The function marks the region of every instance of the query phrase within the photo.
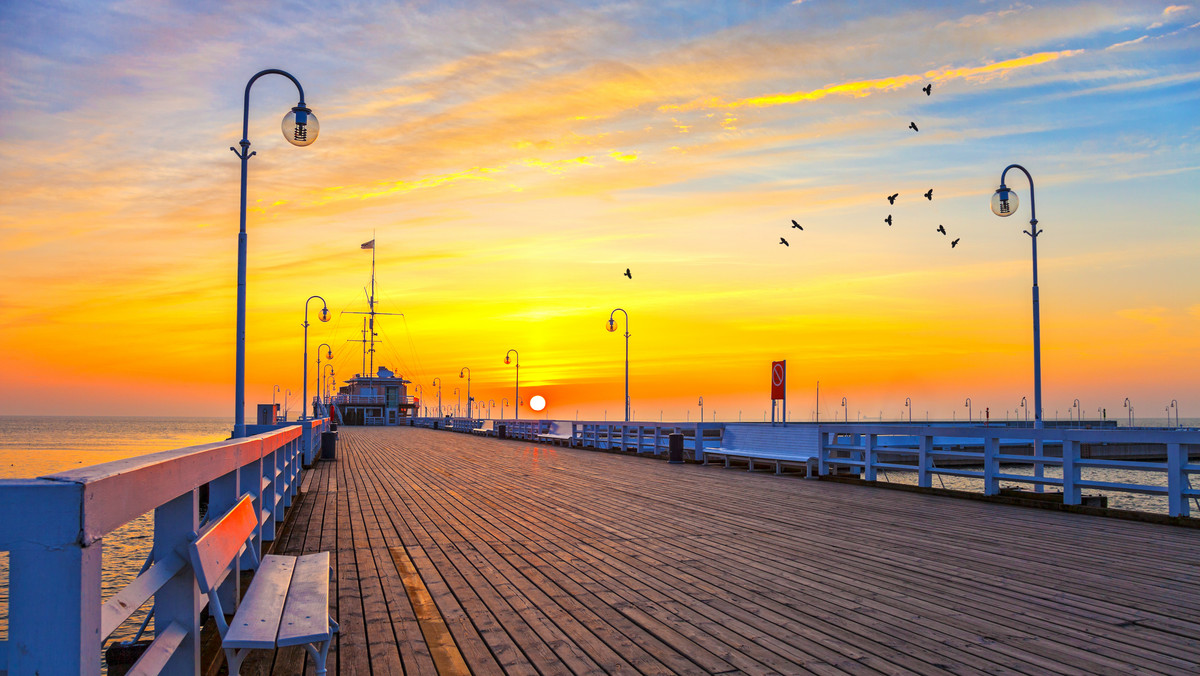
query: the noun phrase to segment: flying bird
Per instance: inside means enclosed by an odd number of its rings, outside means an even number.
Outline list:
[[[952,248],[956,247],[957,243],[959,242],[961,238],[957,238],[951,242]]]
[[[786,239],[780,237],[780,243],[786,246],[790,246]]]
[[[892,225],[892,215],[888,214],[890,215],[885,219],[884,219],[886,223],[890,226]]]
[[[944,235],[948,234],[947,233],[943,225],[939,225],[937,229],[938,232]]]
[[[909,128],[910,128],[915,131],[920,131],[915,123],[910,121],[910,123]]]
[[[792,221],[792,227],[798,229],[803,230],[803,227],[798,224],[793,218]]]
[[[932,196],[933,190],[931,187],[924,195],[927,199],[931,201],[932,200]]]
[[[629,268],[628,270],[628,267],[624,274],[626,276],[631,279],[632,279],[632,276]]]
[[[922,90],[927,96],[931,95],[932,84],[930,83],[923,87]]]
[[[898,192],[887,197],[889,204],[894,204],[895,200],[898,196]]]

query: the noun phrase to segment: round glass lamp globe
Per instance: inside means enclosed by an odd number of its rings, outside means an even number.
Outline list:
[[[330,313],[327,307],[323,307],[319,313],[318,317],[319,317],[320,321],[324,322],[328,322],[330,318]]]
[[[540,395],[534,395],[529,401],[529,405],[532,410],[536,411],[540,411],[544,409],[546,405],[545,399]]]
[[[616,331],[616,325],[614,319],[610,318],[607,323],[606,327],[607,331],[612,332]]]
[[[301,147],[310,145],[316,140],[319,133],[319,123],[315,115],[306,108],[295,107],[282,119],[281,128],[283,135],[288,142]]]
[[[506,356],[504,362],[506,364],[510,364],[510,360],[508,356]]]
[[[1006,188],[1000,188],[995,191],[991,200],[991,209],[996,216],[1007,217],[1013,215],[1017,210],[1020,203],[1016,192]]]

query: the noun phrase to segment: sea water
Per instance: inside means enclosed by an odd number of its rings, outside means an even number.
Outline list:
[[[33,478],[138,455],[227,439],[233,426],[232,419],[218,418],[6,416],[0,416],[0,478]],[[150,511],[103,537],[102,562],[102,598],[107,599],[135,579],[151,549],[153,540],[153,515]],[[8,568],[7,553],[0,555],[0,639],[7,639],[8,597]],[[110,641],[121,641],[133,638],[153,603],[149,602],[113,633]],[[147,628],[146,637],[153,636],[152,626]]]

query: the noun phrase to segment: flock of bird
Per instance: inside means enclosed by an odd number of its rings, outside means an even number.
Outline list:
[[[886,197],[889,203],[893,206],[900,193],[894,193]],[[932,83],[930,83],[920,89],[929,97],[932,91]],[[922,195],[931,202],[933,198],[933,188],[931,188]],[[803,231],[804,229],[795,219],[791,219],[792,228]],[[943,225],[939,224],[936,231],[944,236],[949,235]],[[914,121],[910,121],[909,128],[915,132],[919,132],[919,128]],[[890,228],[893,224],[893,219],[890,213],[884,220]],[[788,240],[781,236],[779,239],[780,244],[790,247]],[[961,238],[955,238],[951,243],[951,249],[955,248],[959,242]],[[628,267],[623,275],[632,280],[631,271]]]
[[[889,204],[893,206],[900,193],[894,193],[886,197]],[[932,86],[932,82],[920,89],[928,96],[931,96]],[[933,188],[931,188],[922,195],[931,202],[933,198]],[[893,225],[893,216],[890,214],[883,220],[889,227]],[[944,226],[939,224],[936,231],[944,236],[948,234]],[[793,228],[803,231],[803,228],[794,218],[791,222]],[[919,129],[915,122],[910,122],[909,128],[918,133]],[[951,249],[955,248],[959,242],[961,238],[955,238],[951,243]],[[784,238],[780,236],[780,244],[790,247],[789,242]]]

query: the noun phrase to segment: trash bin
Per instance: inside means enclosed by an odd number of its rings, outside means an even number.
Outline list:
[[[497,437],[501,439],[507,439],[507,427],[504,423],[496,426]]]
[[[673,433],[668,435],[669,461],[670,464],[684,464],[683,454],[684,436],[680,433]]]
[[[322,432],[321,439],[321,455],[322,459],[331,460],[336,460],[337,432],[332,431],[328,432]]]
[[[433,429],[437,430],[438,428],[439,430],[439,421],[435,420],[433,422]]]
[[[331,421],[330,424],[330,431],[337,431],[338,429],[338,423],[335,421]]]

